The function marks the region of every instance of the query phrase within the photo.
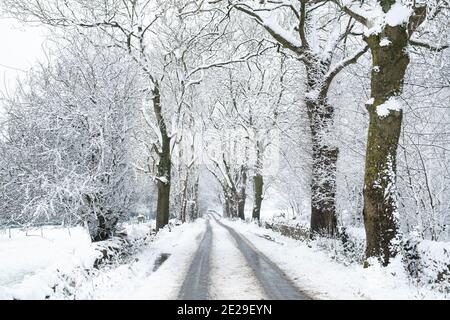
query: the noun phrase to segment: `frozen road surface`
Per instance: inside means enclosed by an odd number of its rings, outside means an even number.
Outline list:
[[[196,252],[187,271],[178,295],[178,299],[187,300],[228,299],[266,299],[289,300],[302,300],[311,299],[308,295],[302,292],[286,275],[280,268],[266,256],[255,248],[247,238],[231,227],[222,223],[218,217],[210,215],[206,217],[206,228]]]

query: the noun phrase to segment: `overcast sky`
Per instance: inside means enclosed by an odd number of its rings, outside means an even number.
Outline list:
[[[9,19],[0,19],[0,94],[4,94],[8,91],[13,90],[16,82],[16,78],[24,75],[24,71],[28,70],[35,62],[44,58],[44,39],[45,29],[31,26],[25,26],[15,20]]]

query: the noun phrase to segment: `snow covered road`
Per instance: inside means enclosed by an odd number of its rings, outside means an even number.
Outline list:
[[[299,300],[310,299],[306,294],[302,293],[286,275],[266,256],[257,250],[246,238],[231,227],[223,224],[215,217],[207,215],[206,220],[207,227],[202,240],[190,266],[180,290],[178,298],[195,300],[208,299],[266,299]]]
[[[306,299],[310,297],[325,299],[448,299],[448,294],[412,283],[406,275],[402,262],[399,258],[388,268],[375,265],[364,269],[360,263],[349,263],[336,260],[334,253],[323,249],[319,243],[294,240],[252,223],[223,219],[217,215],[210,215],[189,223],[168,226],[149,238],[136,253],[120,263],[114,263],[99,269],[91,268],[98,254],[95,243],[91,244],[84,228],[71,228],[45,227],[41,230],[29,231],[12,230],[11,236],[7,234],[0,235],[0,299],[150,299],[162,300],[169,299],[221,299],[250,300],[273,299]],[[127,231],[132,240],[149,236],[152,224],[128,224]]]
[[[206,300],[208,297],[208,289],[209,267],[210,254],[212,242],[212,233],[209,218],[206,221],[207,226],[202,240],[187,273],[179,294],[179,299],[188,300]]]
[[[250,242],[248,235],[238,231],[239,223],[208,215],[193,222],[163,229],[150,241],[124,263],[110,265],[98,270],[92,269],[88,274],[85,269],[92,264],[94,244],[86,240],[85,251],[71,254],[69,249],[64,255],[41,268],[35,268],[22,277],[22,269],[15,269],[8,273],[7,281],[0,283],[0,299],[110,299],[114,300],[131,299],[150,299],[163,300],[170,299],[193,300],[214,299],[235,300],[292,299],[308,299],[288,277],[282,272],[280,268]],[[130,234],[146,234],[150,227],[149,225],[130,226]],[[37,239],[28,237],[24,240],[16,237],[9,242],[12,249],[15,244],[21,245],[23,241],[35,243]],[[35,267],[29,263],[22,262],[23,266]],[[60,232],[59,228],[50,235]],[[10,274],[21,275],[13,278]],[[85,235],[81,228],[79,234]],[[56,292],[55,287],[62,287]]]
[[[218,224],[226,229],[233,237],[239,249],[245,257],[247,262],[250,266],[269,299],[278,300],[307,300],[312,299],[299,290],[280,268],[266,256],[259,251],[242,235],[232,228],[223,224],[217,220]]]

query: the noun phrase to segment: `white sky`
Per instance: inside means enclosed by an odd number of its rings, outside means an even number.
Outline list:
[[[0,132],[5,129],[3,121],[4,113],[2,98],[6,97],[12,94],[17,84],[17,78],[23,77],[33,64],[45,57],[44,52],[45,29],[41,27],[25,26],[19,22],[12,19],[0,18],[0,109]]]
[[[26,26],[12,19],[0,19],[0,96],[14,89],[16,82],[16,78],[24,75],[23,71],[27,71],[37,61],[44,58],[44,42],[45,29],[41,27],[31,26]]]

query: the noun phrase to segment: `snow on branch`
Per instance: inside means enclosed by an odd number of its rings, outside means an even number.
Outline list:
[[[357,21],[364,25],[364,26],[368,26],[368,18],[364,16],[364,14],[358,12],[354,9],[343,3],[343,1],[339,0],[331,0],[336,4],[337,4],[340,9],[347,14]]]
[[[380,1],[375,1],[372,3],[362,3],[358,1],[344,0],[332,0],[342,11],[363,25],[366,29],[364,33],[367,36],[378,34],[387,26],[394,27],[404,25],[408,25],[409,34],[412,34],[419,25],[424,21],[426,15],[427,5],[422,5],[417,7],[397,1],[388,8],[390,9],[385,12],[379,2]]]
[[[340,71],[346,67],[351,64],[356,63],[359,58],[368,51],[369,47],[367,45],[365,46],[360,48],[356,51],[350,56],[347,57],[336,64],[325,76],[326,82],[329,84]]]
[[[264,17],[262,10],[255,9],[247,4],[243,3],[234,3],[233,7],[242,12],[250,16],[259,24],[266,29],[272,37],[284,47],[298,53],[302,50],[302,44],[300,40],[296,38],[293,34],[286,30],[278,24],[273,15],[265,15]],[[273,8],[270,10],[265,8],[264,11],[270,11],[275,9]]]
[[[382,118],[387,116],[392,112],[390,111],[398,112],[402,111],[403,107],[403,103],[400,97],[396,96],[392,96],[394,97],[390,97],[387,101],[382,104],[377,106],[376,113],[377,111],[378,116]]]
[[[199,66],[189,72],[185,79],[188,79],[195,74],[201,71],[202,71],[213,68],[222,67],[230,64],[239,63],[245,62],[252,58],[259,56],[272,47],[268,47],[263,50],[250,54],[250,53],[243,56],[239,58],[232,59],[224,61],[219,61],[204,65]],[[196,83],[200,82],[202,80],[198,80],[190,82],[189,83],[189,84]],[[186,83],[186,87],[188,86]]]
[[[414,46],[422,47],[430,50],[439,52],[449,48],[449,46],[448,44],[439,46],[437,46],[427,43],[422,42],[417,40],[411,39],[410,39],[409,43]]]
[[[159,144],[157,147],[156,151],[160,153],[162,151],[159,146],[160,146],[162,146],[163,141],[162,136],[160,131],[152,121],[150,120],[145,112],[144,108],[142,108],[141,111],[144,119],[146,123],[152,130],[155,134],[157,136]]]

